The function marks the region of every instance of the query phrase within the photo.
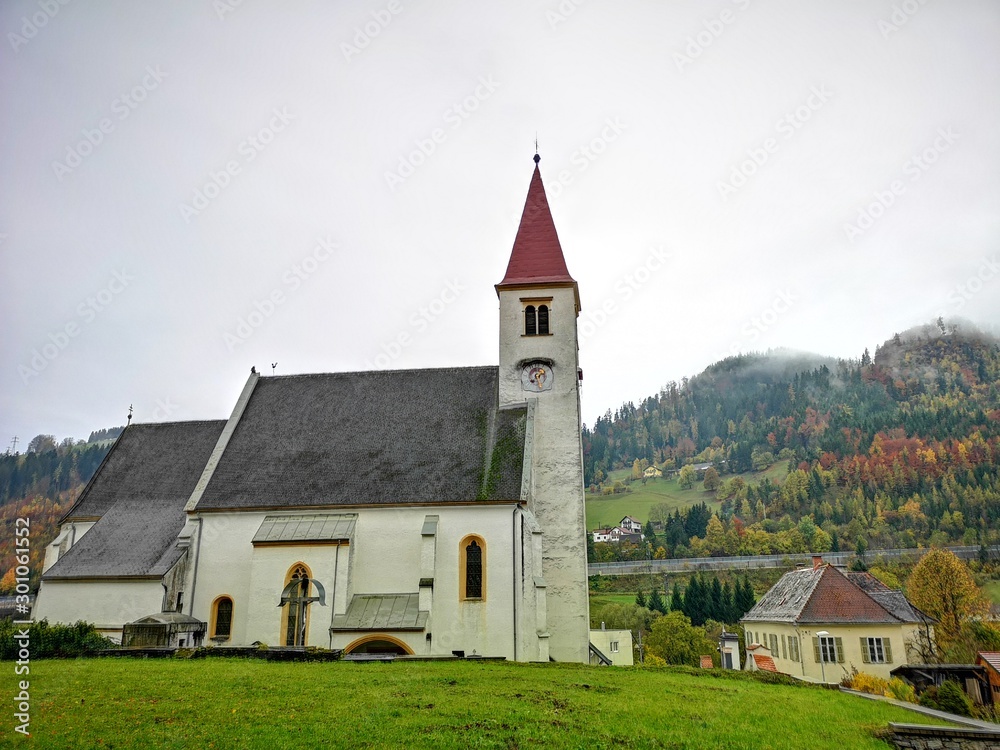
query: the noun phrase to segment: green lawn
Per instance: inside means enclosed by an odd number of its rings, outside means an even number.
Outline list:
[[[155,660],[99,659],[31,662],[31,740],[36,747],[195,748],[480,748],[707,748],[738,749],[885,750],[886,745],[871,734],[891,721],[921,722],[924,717],[898,708],[811,686],[764,684],[747,675],[677,668],[656,669],[602,668],[575,665],[456,662],[368,663],[271,663],[253,660]],[[8,707],[5,732],[10,736],[12,718]]]
[[[590,597],[590,610],[592,613],[609,604],[635,604],[635,592],[618,594],[601,592],[596,594],[592,593]]]
[[[614,526],[627,514],[644,523],[648,519],[650,510],[655,504],[666,503],[672,510],[686,508],[704,501],[711,505],[715,502],[714,493],[704,491],[700,482],[696,483],[692,489],[681,489],[676,477],[647,480],[645,485],[638,481],[632,483],[632,493],[605,496],[586,493],[586,524],[588,530]],[[765,476],[778,483],[787,475],[787,461],[779,461],[763,472],[744,473],[739,475],[748,483],[759,483]],[[611,472],[609,482],[630,476],[630,470],[618,470]],[[731,479],[734,475],[724,475],[722,479]]]

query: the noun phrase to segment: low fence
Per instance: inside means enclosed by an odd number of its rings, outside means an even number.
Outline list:
[[[588,564],[588,575],[603,575],[610,576],[657,573],[664,574],[736,569],[777,568],[792,568],[798,565],[811,565],[812,554],[797,554],[717,557],[688,558],[657,560],[649,560]],[[868,550],[866,560],[870,563],[878,557],[888,560],[918,561],[929,549],[910,549]],[[839,566],[846,566],[849,560],[856,555],[852,552],[827,552],[822,555],[824,561]],[[980,552],[980,546],[956,546],[946,548],[961,559],[976,559]],[[992,560],[1000,556],[1000,545],[993,545],[987,549]]]

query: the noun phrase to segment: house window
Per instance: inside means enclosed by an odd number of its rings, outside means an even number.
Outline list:
[[[842,639],[838,637],[828,636],[818,636],[813,638],[814,651],[814,655],[817,662],[830,663],[843,663],[844,657],[842,643]]]
[[[233,601],[229,596],[218,597],[214,603],[212,617],[211,633],[210,637],[215,639],[226,640],[231,637],[231,633],[233,613]]]
[[[862,655],[864,663],[891,663],[892,661],[890,642],[888,638],[880,638],[864,637],[860,639]]]
[[[788,637],[789,657],[793,662],[800,662],[799,647],[799,642],[797,637]]]
[[[471,535],[464,538],[460,543],[459,549],[460,563],[460,599],[465,600],[481,600],[485,599],[486,584],[485,543],[482,537]]]
[[[524,309],[525,325],[525,336],[532,336],[537,335],[537,316],[535,306],[529,305]]]
[[[619,651],[619,641],[611,641],[610,644],[610,651],[613,653],[618,653]]]
[[[183,601],[183,591],[179,591],[176,596],[175,611],[180,612],[182,611]]]
[[[549,331],[549,308],[545,305],[540,305],[538,308],[538,335],[548,335]]]
[[[751,631],[747,630],[746,632],[745,630],[745,636],[746,644],[747,646],[752,645],[752,635]]]

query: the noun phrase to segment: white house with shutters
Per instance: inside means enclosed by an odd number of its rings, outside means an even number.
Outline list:
[[[758,645],[764,647],[778,671],[807,681],[837,683],[853,668],[887,679],[891,670],[901,664],[923,662],[921,655],[933,638],[933,620],[913,606],[900,591],[890,589],[866,572],[843,571],[822,561],[821,556],[813,556],[813,567],[786,573],[742,618],[748,651],[752,653]]]

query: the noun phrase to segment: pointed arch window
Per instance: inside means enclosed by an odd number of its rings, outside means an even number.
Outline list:
[[[486,547],[484,539],[477,535],[471,535],[464,538],[459,544],[460,566],[460,599],[465,600],[484,600],[486,596]]]
[[[231,638],[233,617],[233,599],[227,596],[221,596],[216,599],[213,605],[212,614],[211,633],[210,638],[219,640],[228,640]]]
[[[301,621],[301,608],[286,603],[283,608],[283,622],[284,626],[282,634],[284,645],[288,646],[305,645],[305,636],[307,628],[308,614],[306,615],[305,622]],[[311,574],[304,564],[299,563],[291,567],[286,578],[286,586],[296,580],[301,582],[299,596],[308,597],[309,581]]]

